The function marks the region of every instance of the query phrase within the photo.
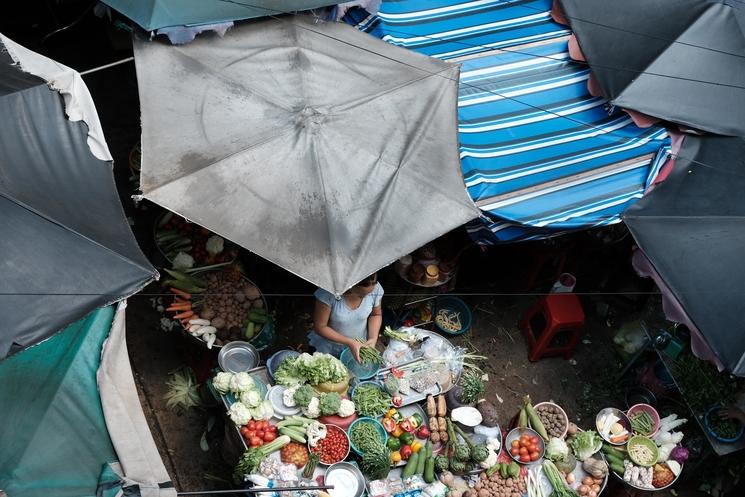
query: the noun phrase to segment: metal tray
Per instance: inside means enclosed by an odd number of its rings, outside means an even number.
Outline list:
[[[421,416],[425,424],[429,427],[429,418],[424,410],[420,405],[415,403],[410,405],[403,406],[399,408],[395,408],[405,417],[409,417],[416,413]],[[395,467],[405,466],[406,462],[402,460],[398,463],[390,466]],[[426,443],[426,440],[417,439],[424,443]],[[382,420],[384,416],[381,416],[377,419]]]
[[[434,386],[423,392],[416,392],[412,387],[410,395],[400,395],[403,401],[401,407],[406,406],[420,402],[426,399],[427,395],[436,395],[447,392],[442,387],[438,381]],[[382,385],[386,376],[390,373],[391,367],[383,369],[380,369],[371,381],[374,381]],[[399,368],[415,365],[419,363],[423,365],[427,362],[421,357],[394,367]]]

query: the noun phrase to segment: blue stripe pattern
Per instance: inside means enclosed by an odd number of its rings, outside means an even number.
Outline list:
[[[655,176],[670,141],[663,127],[637,128],[626,113],[611,107],[605,99],[591,96],[587,88],[589,67],[570,61],[567,47],[568,29],[550,20],[551,0],[384,0],[377,16],[354,10],[344,20],[375,36],[431,56],[446,59],[462,57],[458,109],[461,165],[467,190],[485,215],[467,226],[469,233],[481,243],[488,243],[545,238],[574,230],[619,222],[621,213],[639,198]]]

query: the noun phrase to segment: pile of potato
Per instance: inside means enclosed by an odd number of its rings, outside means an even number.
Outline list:
[[[549,436],[558,438],[562,437],[566,430],[568,421],[565,414],[555,405],[548,404],[544,404],[536,407],[536,411]]]
[[[527,492],[527,483],[522,475],[517,478],[502,478],[498,471],[490,476],[482,472],[477,483],[476,483],[472,492],[475,495],[463,497],[521,497]]]

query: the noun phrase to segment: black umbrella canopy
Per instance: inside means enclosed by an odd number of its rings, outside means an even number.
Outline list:
[[[684,141],[673,168],[666,180],[625,212],[624,219],[637,242],[711,347],[728,369],[741,376],[745,376],[745,345],[742,312],[745,295],[745,205],[745,139],[737,138],[688,136]]]
[[[720,134],[739,136],[745,135],[745,34],[734,9],[727,5],[698,0],[559,0],[587,60],[605,96],[618,106],[634,110],[665,120]]]
[[[3,325],[0,329],[0,358],[34,344],[98,307],[131,295],[158,275],[137,246],[122,209],[114,182],[111,163],[97,159],[87,145],[88,128],[83,122],[71,122],[66,117],[63,99],[58,92],[50,89],[44,80],[22,71],[13,61],[0,41],[0,232],[0,313],[3,317]]]

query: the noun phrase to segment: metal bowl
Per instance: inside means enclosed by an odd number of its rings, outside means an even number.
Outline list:
[[[596,431],[597,431],[603,440],[612,445],[621,446],[626,444],[632,433],[631,425],[630,421],[624,412],[616,408],[604,408],[596,415],[595,424]],[[602,428],[599,423],[602,418],[608,414],[612,414],[619,418],[619,423],[629,432],[629,437],[619,442],[613,442],[602,433]]]
[[[232,341],[222,347],[218,355],[218,364],[223,371],[232,373],[245,372],[255,368],[259,365],[260,359],[259,353],[253,345],[244,341]]]
[[[361,497],[366,490],[365,480],[361,472],[356,465],[348,462],[339,462],[329,466],[325,472],[324,479],[326,485],[333,485],[335,489],[330,489],[328,492],[331,497]]]
[[[503,444],[511,458],[520,464],[530,464],[536,461],[525,462],[521,461],[510,452],[512,442],[519,439],[521,435],[526,434],[539,439],[539,446],[540,448],[538,461],[542,460],[545,452],[545,443],[541,436],[534,430],[527,428],[522,430],[519,428],[514,428],[506,436]]]
[[[335,430],[343,435],[347,442],[347,449],[345,455],[339,461],[335,462],[325,462],[321,459],[319,459],[319,465],[327,465],[331,467],[337,464],[343,463],[349,455],[351,448],[351,442],[345,430],[335,425],[329,424],[325,424],[327,431]],[[310,453],[312,449],[309,441],[307,445]]]

